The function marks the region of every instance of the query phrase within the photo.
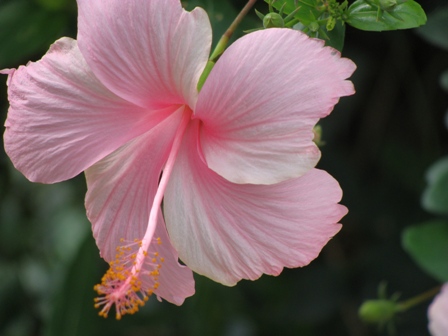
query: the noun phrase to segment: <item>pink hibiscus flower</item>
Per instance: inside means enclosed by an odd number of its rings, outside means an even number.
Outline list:
[[[284,267],[298,267],[306,265],[317,256],[322,248],[340,229],[338,222],[348,211],[339,203],[342,193],[338,183],[325,172],[314,168],[321,155],[313,140],[313,127],[319,119],[329,114],[340,97],[354,94],[353,84],[346,79],[354,72],[355,65],[332,48],[324,47],[322,41],[308,38],[304,33],[287,29],[270,29],[249,34],[235,42],[220,58],[198,94],[197,83],[209,56],[212,34],[207,14],[200,7],[190,12],[183,10],[178,0],[78,0],[79,15],[77,40],[61,37],[41,60],[8,72],[8,93],[10,104],[4,138],[6,151],[17,169],[32,181],[47,183],[63,181],[85,171],[88,188],[85,205],[101,255],[112,266],[96,288],[101,296],[96,301],[105,317],[114,304],[117,317],[137,311],[151,293],[179,305],[194,292],[193,271],[230,286],[242,279],[256,279],[264,273],[278,276]],[[179,265],[179,257],[187,266]]]
[[[441,292],[439,293],[431,304],[428,311],[429,325],[429,329],[432,336],[444,336],[448,335],[448,282],[442,288]]]

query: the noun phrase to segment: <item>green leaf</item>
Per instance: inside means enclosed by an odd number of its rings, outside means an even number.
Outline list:
[[[294,17],[298,20],[304,25],[306,26],[313,22],[317,19],[320,14],[320,12],[317,8],[319,4],[317,0],[286,0],[282,1],[275,1],[272,6],[278,11],[284,6],[283,13],[288,14],[295,10],[299,7],[299,8]],[[265,2],[269,3],[269,0],[265,0]]]
[[[342,51],[344,45],[345,35],[345,26],[342,22],[338,21],[335,26],[333,30],[329,31],[324,27],[319,27],[318,31],[307,31],[307,33],[310,37],[317,38],[321,39],[325,41],[325,45],[330,46],[340,51]],[[307,27],[300,23],[297,23],[293,28],[297,30],[302,30],[300,31],[306,30]]]
[[[368,31],[379,31],[403,29],[415,28],[425,24],[427,19],[425,13],[419,4],[411,0],[397,0],[397,4],[386,9],[381,8],[380,3],[372,0],[357,0],[348,8],[348,17],[346,22],[357,29]]]
[[[436,279],[442,282],[448,281],[448,264],[447,260],[448,252],[448,221],[440,220],[434,220],[415,226],[409,227],[403,232],[402,239],[402,246],[412,257],[421,268]]]
[[[443,49],[448,50],[448,6],[446,6],[436,10],[428,15],[428,21],[426,25],[418,29],[417,33],[429,42]]]
[[[345,31],[346,27],[344,23],[340,21],[338,21],[335,26],[333,30],[330,31],[326,31],[327,37],[328,35],[329,40],[326,40],[326,45],[330,46],[340,51],[342,51],[344,45],[345,35]]]
[[[432,166],[428,170],[426,176],[427,181],[428,185],[424,191],[422,197],[422,206],[428,211],[437,214],[448,214],[448,156],[438,161]]]
[[[325,44],[334,48],[342,52],[345,38],[345,25],[342,21],[334,19],[332,21],[335,25],[329,29],[324,23],[319,25],[317,21],[328,19],[328,14],[316,9],[323,4],[316,0],[287,0],[285,1],[275,1],[273,5],[278,11],[285,4],[283,11],[286,15],[299,8],[294,17],[294,19],[300,21],[293,28],[297,30],[305,31],[310,37],[319,38],[325,41]],[[269,3],[270,1],[266,0],[265,1]]]

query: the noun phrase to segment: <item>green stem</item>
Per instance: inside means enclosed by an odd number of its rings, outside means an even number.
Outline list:
[[[235,30],[252,7],[257,0],[249,0],[248,2],[235,19],[226,31],[218,42],[212,54],[209,59],[210,61],[214,61],[223,53],[226,48],[229,41]]]
[[[398,311],[403,312],[435,296],[440,290],[442,286],[438,286],[434,288],[414,297],[405,301],[401,302],[400,301],[397,305]]]

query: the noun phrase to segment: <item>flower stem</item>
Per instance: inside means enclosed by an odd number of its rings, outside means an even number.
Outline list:
[[[403,312],[435,296],[440,290],[442,286],[438,286],[436,287],[431,289],[423,293],[405,301],[401,302],[399,302],[397,306],[398,310],[398,311]]]
[[[257,0],[249,0],[247,3],[232,23],[226,31],[218,42],[209,60],[214,61],[223,53],[226,48],[229,41],[235,30],[240,23],[250,10]]]

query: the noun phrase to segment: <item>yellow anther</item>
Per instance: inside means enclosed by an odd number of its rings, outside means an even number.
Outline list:
[[[116,319],[119,320],[126,314],[133,314],[139,310],[159,286],[158,278],[160,274],[159,270],[161,266],[157,260],[163,261],[158,252],[150,252],[153,256],[150,262],[142,260],[141,256],[145,257],[148,256],[148,252],[142,249],[142,241],[137,239],[132,243],[117,247],[116,252],[115,259],[109,263],[110,267],[101,279],[101,283],[92,287],[101,296],[94,299],[94,308],[100,308],[99,316],[107,317],[112,306],[115,306]],[[161,238],[156,238],[157,244],[161,244]],[[143,283],[140,277],[145,275],[146,279]],[[146,285],[148,277],[150,282]],[[123,242],[126,240],[122,239],[119,241]],[[147,289],[152,284],[152,288]]]

